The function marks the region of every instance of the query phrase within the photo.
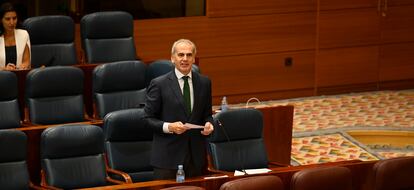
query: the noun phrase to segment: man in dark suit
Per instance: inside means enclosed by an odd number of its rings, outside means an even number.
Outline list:
[[[171,54],[171,60],[175,66],[174,70],[166,74],[152,80],[147,90],[147,99],[145,107],[146,117],[147,124],[154,129],[154,133],[151,160],[151,163],[154,167],[154,171],[156,179],[174,179],[175,177],[178,165],[184,165],[184,170],[189,177],[202,175],[206,167],[206,136],[212,133],[214,129],[213,125],[212,112],[211,82],[207,77],[192,71],[192,65],[195,61],[196,47],[194,43],[186,39],[180,39],[173,44]],[[195,125],[204,126],[200,129],[190,128]]]

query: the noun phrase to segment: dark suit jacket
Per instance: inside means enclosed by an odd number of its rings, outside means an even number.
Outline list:
[[[175,134],[168,134],[164,133],[162,127],[164,122],[173,122],[180,121],[183,123],[190,123],[204,126],[205,122],[210,121],[213,125],[212,114],[211,82],[207,77],[192,71],[192,76],[194,99],[193,108],[191,114],[186,111],[184,100],[177,78],[173,71],[152,80],[147,90],[147,99],[145,107],[146,119],[148,125],[153,128],[154,134],[151,160],[151,164],[156,167],[166,169],[177,169],[178,164],[183,164],[187,153],[191,153],[195,166],[202,171],[206,165],[206,136],[202,135],[199,130],[195,129],[188,130],[184,133],[179,135]]]

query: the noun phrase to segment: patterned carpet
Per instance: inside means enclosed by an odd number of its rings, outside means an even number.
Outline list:
[[[414,131],[414,90],[405,90],[401,91],[382,91],[361,93],[357,93],[329,96],[321,96],[304,98],[251,103],[250,105],[254,105],[260,107],[283,105],[294,105],[295,111],[293,128],[292,151],[292,164],[310,164],[344,160],[358,159],[363,160],[372,160],[385,159],[394,157],[414,155],[414,144],[407,144],[405,148],[397,147],[379,147],[374,144],[362,144],[346,133],[347,130],[354,129],[372,129]],[[234,107],[242,106],[244,105],[234,105]]]

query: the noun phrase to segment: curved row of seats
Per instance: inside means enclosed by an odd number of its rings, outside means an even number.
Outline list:
[[[84,73],[80,68],[72,66],[52,66],[33,69],[27,74],[25,84],[25,112],[24,117],[25,123],[31,124],[42,125],[69,123],[86,121],[92,119],[85,113],[83,96],[84,90]],[[167,60],[159,60],[147,65],[139,61],[121,61],[102,64],[95,67],[92,76],[94,103],[94,119],[102,119],[107,113],[118,110],[132,108],[141,107],[145,102],[146,88],[152,78],[156,77],[170,71],[174,68],[171,62]],[[15,73],[8,71],[0,71],[0,86],[1,90],[0,101],[0,128],[19,128],[20,118],[18,102],[18,82]],[[200,71],[194,68],[195,73]]]
[[[133,31],[133,18],[129,13],[121,11],[108,11],[106,12],[98,12],[85,15],[81,20],[80,26],[81,28],[81,40],[83,52],[85,55],[87,63],[102,63],[118,61],[137,60]],[[30,17],[23,21],[23,28],[27,30],[30,36],[31,44],[31,60],[32,68],[36,68],[42,66],[71,65],[78,64],[75,43],[75,25],[72,17],[61,15],[48,15],[42,16]]]

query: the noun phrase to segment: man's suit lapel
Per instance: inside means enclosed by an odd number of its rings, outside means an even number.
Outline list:
[[[180,103],[182,111],[184,111],[186,113],[187,117],[191,114],[189,112],[188,114],[185,106],[184,99],[182,94],[181,89],[179,85],[178,80],[174,72],[175,71],[170,72],[170,73],[168,77],[169,81],[169,86],[173,92],[178,102]]]

